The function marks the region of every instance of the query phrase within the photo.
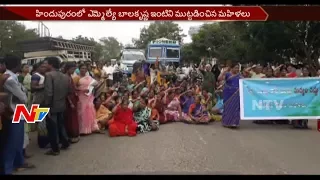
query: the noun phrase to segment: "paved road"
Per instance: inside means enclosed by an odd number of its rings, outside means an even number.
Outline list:
[[[44,155],[45,150],[38,149],[35,143],[35,136],[30,146],[30,150],[35,156],[28,160],[38,166],[36,169],[20,172],[17,174],[320,174],[320,145],[319,141],[320,137],[320,133],[316,129],[316,121],[310,122],[311,130],[296,130],[287,125],[257,125],[250,122],[243,122],[240,129],[236,130],[232,130],[221,127],[220,123],[213,123],[209,125],[188,125],[181,123],[174,123],[161,126],[159,132],[151,132],[147,134],[142,134],[135,137],[126,137],[110,138],[106,135],[97,134],[83,137],[80,142],[72,146],[70,150],[62,152],[60,156],[54,157]]]

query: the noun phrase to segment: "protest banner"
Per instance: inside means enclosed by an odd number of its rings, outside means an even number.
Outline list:
[[[240,112],[241,120],[261,120],[306,119],[320,119],[320,98],[319,94],[320,82],[320,78],[297,78],[293,79],[289,78],[274,78],[266,79],[241,79],[239,84],[240,102]]]

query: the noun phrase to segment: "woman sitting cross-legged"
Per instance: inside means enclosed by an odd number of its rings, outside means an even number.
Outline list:
[[[210,119],[208,115],[208,110],[207,112],[206,108],[201,102],[202,99],[201,96],[196,96],[195,99],[195,103],[190,106],[188,114],[189,116],[189,118],[185,118],[184,121],[188,123],[199,124],[205,124],[209,123]]]
[[[158,130],[159,128],[159,119],[153,120],[151,116],[152,114],[152,109],[147,106],[148,100],[149,99],[140,99],[135,105],[133,109],[134,111],[134,118],[136,122],[138,125],[138,132],[143,133]],[[155,118],[157,117],[152,117]]]
[[[134,120],[133,115],[133,111],[129,108],[128,107],[129,102],[128,99],[122,99],[122,101],[118,101],[120,102],[114,107],[112,111],[114,115],[113,116],[113,120],[109,125],[109,134],[111,137],[122,136],[136,136],[137,132],[137,124]]]
[[[165,119],[165,123],[168,122],[177,122],[181,120],[182,118],[182,110],[180,105],[180,101],[175,97],[175,93],[169,88],[166,92],[164,98],[163,97],[163,102],[166,106],[166,110],[164,111]]]
[[[100,98],[96,98],[94,101],[95,106],[96,110],[96,120],[98,124],[100,130],[105,130],[107,126],[108,122],[112,117],[112,114],[106,106],[107,105],[103,104]]]

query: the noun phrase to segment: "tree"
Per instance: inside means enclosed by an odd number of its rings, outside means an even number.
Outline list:
[[[76,36],[78,37],[71,39],[77,43],[91,46],[94,46],[94,51],[91,58],[94,61],[99,61],[101,59],[103,51],[102,45],[94,40],[94,38],[92,38],[84,37],[80,35]]]
[[[130,43],[128,43],[123,46],[125,47],[135,47],[134,44]]]
[[[142,28],[140,32],[140,36],[139,39],[132,39],[133,43],[136,47],[141,49],[145,49],[149,43],[153,40],[161,38],[166,38],[172,40],[176,40],[182,43],[183,39],[187,35],[182,34],[182,30],[179,26],[178,24],[174,23],[171,21],[157,21],[153,23],[152,23],[147,27]]]
[[[192,48],[192,44],[190,43],[186,44],[184,44],[181,48],[181,61],[184,62],[188,62],[188,63],[192,62],[196,62],[200,61],[200,56],[197,54],[196,53]]]
[[[271,21],[265,22],[224,22],[208,24],[203,25],[197,34],[194,34],[192,38],[193,42],[191,43],[192,51],[200,56],[207,56],[211,55],[219,59],[230,59],[239,62],[250,62],[266,64],[266,63],[271,62],[282,63],[294,60],[298,63],[303,63],[311,65],[314,67],[319,68],[320,45],[320,22],[312,21],[297,21],[293,22]],[[211,54],[206,49],[211,48]]]
[[[2,48],[0,52],[0,56],[2,56],[8,53],[14,53],[19,56],[23,57],[23,53],[19,51],[19,47],[17,46],[17,42],[33,39],[37,38],[38,36],[35,29],[26,29],[26,28],[23,24],[19,23],[16,21],[0,21],[0,40],[2,44]]]
[[[102,45],[102,52],[103,58],[107,60],[114,59],[118,58],[119,55],[123,46],[116,38],[112,37],[110,37],[104,38],[106,37],[102,38],[101,37],[100,41]]]
[[[117,58],[120,53],[123,46],[116,38],[112,37],[105,37],[100,39],[99,42],[96,41],[92,38],[84,37],[80,35],[73,39],[73,41],[74,41],[81,44],[85,44],[87,45],[94,46],[94,51],[92,59],[95,61],[104,60],[109,60],[113,58]]]

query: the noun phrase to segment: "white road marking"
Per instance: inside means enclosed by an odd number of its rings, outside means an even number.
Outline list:
[[[199,137],[200,141],[201,141],[205,144],[207,144],[207,143],[196,129],[195,131]]]

